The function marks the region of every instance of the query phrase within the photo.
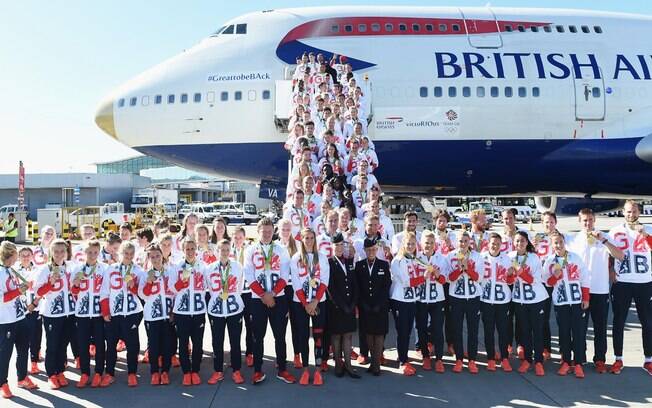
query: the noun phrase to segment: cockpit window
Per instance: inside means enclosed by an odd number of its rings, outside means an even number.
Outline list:
[[[247,24],[237,24],[236,27],[236,34],[246,34],[247,32]]]
[[[233,34],[234,32],[234,25],[231,25],[227,27],[220,33],[223,34]]]
[[[211,37],[219,35],[223,30],[224,30],[225,26],[223,26],[221,27],[212,34]]]

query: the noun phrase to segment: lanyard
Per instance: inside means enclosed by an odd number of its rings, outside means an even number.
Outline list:
[[[268,253],[265,253],[262,242],[260,245],[260,249],[263,255],[265,263],[265,269],[267,270],[271,270],[271,266],[273,254],[273,243],[270,243]]]
[[[228,283],[229,275],[231,271],[231,265],[230,261],[226,261],[229,263],[225,269],[223,266],[221,262],[220,262],[218,267],[219,269],[222,286],[222,298],[225,299],[225,293],[227,298],[228,296]]]

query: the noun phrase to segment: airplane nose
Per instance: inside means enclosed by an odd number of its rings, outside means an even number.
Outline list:
[[[98,108],[95,115],[95,122],[99,128],[109,135],[116,139],[117,139],[115,127],[114,116],[114,101],[111,97],[101,103]]]

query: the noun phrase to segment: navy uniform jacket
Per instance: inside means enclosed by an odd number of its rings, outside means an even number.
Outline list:
[[[367,259],[364,259],[356,263],[355,270],[358,282],[359,300],[360,329],[364,334],[379,335],[383,335],[387,334],[389,325],[388,312],[389,314],[389,295],[391,284],[391,280],[390,267],[388,262],[376,258],[371,271],[369,271]]]

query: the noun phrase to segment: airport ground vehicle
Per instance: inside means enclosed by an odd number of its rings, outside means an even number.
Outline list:
[[[257,212],[257,209],[255,205],[251,203],[223,202],[217,202],[212,204],[215,209],[215,213],[225,219],[229,223],[244,223],[245,225],[249,225],[258,221],[260,217]]]
[[[178,213],[178,218],[181,222],[186,215],[193,213],[198,216],[200,223],[208,223],[212,222],[217,214],[214,209],[213,205],[204,203],[194,203],[188,204],[182,206]]]

